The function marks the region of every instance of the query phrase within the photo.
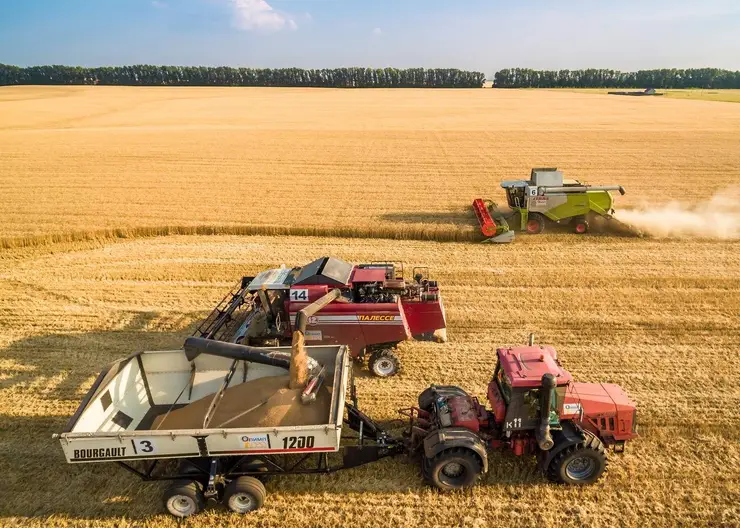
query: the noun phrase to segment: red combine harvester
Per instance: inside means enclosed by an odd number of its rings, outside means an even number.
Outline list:
[[[376,376],[387,377],[398,373],[400,362],[393,349],[399,342],[413,338],[445,340],[445,313],[437,282],[429,279],[426,268],[413,268],[413,281],[406,281],[393,263],[380,263],[353,265],[333,257],[322,257],[302,267],[266,270],[253,277],[244,277],[239,285],[229,293],[199,327],[194,336],[253,346],[277,346],[290,344],[296,325],[296,313],[326,296],[326,303],[318,313],[308,318],[304,335],[307,345],[347,344],[353,357],[360,360],[369,357],[369,368]],[[327,297],[334,288],[341,293],[331,300]]]
[[[577,383],[558,361],[556,352],[552,346],[535,346],[531,335],[530,345],[497,349],[498,363],[487,389],[487,398],[493,410],[488,410],[461,388],[453,386],[432,386],[420,394],[417,407],[400,411],[411,419],[407,436],[410,450],[422,454],[423,476],[433,485],[443,490],[462,488],[472,485],[488,468],[487,448],[509,447],[516,455],[536,455],[541,469],[549,479],[555,482],[580,485],[595,482],[607,467],[606,451],[610,446],[616,452],[622,452],[626,441],[637,437],[636,406],[617,384]]]

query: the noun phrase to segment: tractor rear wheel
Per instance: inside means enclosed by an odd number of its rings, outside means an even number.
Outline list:
[[[223,500],[230,510],[236,513],[245,514],[258,509],[263,506],[266,496],[266,490],[263,483],[254,477],[248,476],[241,476],[230,482],[225,489]]]
[[[543,232],[545,228],[545,218],[542,214],[538,213],[530,213],[528,216],[527,222],[525,227],[527,234],[539,234]]]
[[[384,378],[393,376],[398,373],[400,366],[400,361],[392,349],[381,349],[372,354],[369,359],[369,368],[373,374],[379,377]]]
[[[179,518],[183,518],[188,517],[197,513],[205,507],[206,501],[201,485],[195,481],[184,480],[175,482],[164,491],[163,499],[166,510],[172,515]]]
[[[470,487],[475,484],[482,472],[481,462],[476,454],[469,449],[461,448],[450,448],[439,453],[431,459],[427,460],[428,466],[424,467],[425,475],[434,486],[443,491],[448,491]]]
[[[547,470],[547,476],[552,481],[564,484],[575,485],[586,485],[596,482],[606,470],[607,466],[606,448],[599,438],[587,432],[584,442],[565,449],[556,455],[550,463]]]
[[[573,229],[576,234],[584,234],[588,232],[590,227],[588,222],[586,218],[582,216],[573,219]]]

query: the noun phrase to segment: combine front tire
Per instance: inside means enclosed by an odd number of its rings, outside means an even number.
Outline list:
[[[600,439],[593,435],[587,434],[583,442],[565,449],[556,455],[550,463],[547,469],[547,476],[551,481],[571,485],[587,485],[596,482],[606,470],[607,462],[606,449]]]
[[[383,349],[375,352],[370,356],[368,365],[371,372],[375,375],[382,378],[390,377],[396,374],[400,368],[400,361],[394,352],[390,349]]]
[[[184,518],[195,514],[202,510],[205,506],[206,501],[201,486],[197,481],[177,481],[165,490],[163,497],[165,507],[169,513],[178,518]]]
[[[230,510],[236,513],[245,514],[258,509],[263,506],[266,496],[266,490],[263,483],[254,477],[246,476],[241,476],[230,482],[225,490],[223,500]]]
[[[423,466],[423,474],[434,486],[443,491],[448,491],[470,487],[475,484],[482,472],[481,462],[476,454],[469,449],[461,448],[450,448],[439,453],[431,459],[424,460],[427,466]]]
[[[525,226],[527,234],[539,234],[543,232],[545,228],[545,218],[542,214],[538,213],[529,213],[527,221],[526,226]]]
[[[588,232],[590,227],[588,222],[585,217],[577,217],[573,219],[573,229],[576,234],[584,234]]]

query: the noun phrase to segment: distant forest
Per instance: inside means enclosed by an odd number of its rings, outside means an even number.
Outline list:
[[[248,86],[303,87],[370,88],[408,87],[429,88],[462,88],[481,87],[486,79],[484,73],[454,69],[430,69],[418,68],[402,69],[390,68],[376,69],[366,68],[306,69],[295,68],[265,69],[222,67],[159,66],[141,65],[90,68],[53,65],[48,66],[20,67],[0,64],[0,85],[115,85],[138,86]]]
[[[672,89],[691,88],[714,89],[740,89],[740,71],[732,71],[713,68],[689,69],[668,69],[646,70],[635,72],[626,72],[604,69],[546,71],[517,68],[501,70],[495,74],[493,87],[498,88],[645,88]]]
[[[139,65],[89,68],[57,65],[25,67],[0,64],[0,85],[114,85],[137,86],[262,86],[287,87],[385,88],[481,88],[486,80],[484,73],[457,69],[441,68],[436,69],[414,68],[404,69],[390,68],[376,69],[359,67],[327,69],[307,69],[295,68],[265,69],[225,67]],[[551,71],[517,68],[501,70],[494,75],[493,88],[669,88],[740,89],[740,72],[713,68],[691,69],[663,69],[626,72],[604,69],[567,70]]]

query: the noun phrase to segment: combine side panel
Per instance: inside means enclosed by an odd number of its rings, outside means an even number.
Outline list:
[[[608,216],[611,212],[613,203],[613,199],[611,195],[608,191],[589,191],[587,193],[590,209],[596,213],[603,216]]]

